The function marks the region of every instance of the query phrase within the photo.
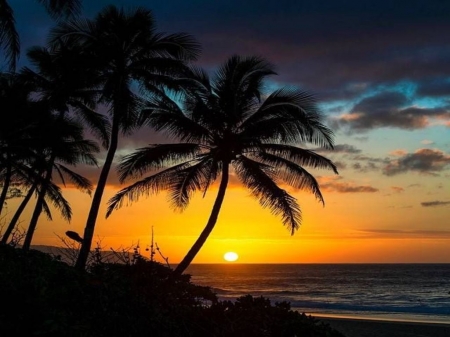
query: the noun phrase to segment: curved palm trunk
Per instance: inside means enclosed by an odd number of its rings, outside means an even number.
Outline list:
[[[2,213],[3,207],[5,203],[11,179],[12,172],[11,161],[10,163],[11,157],[9,150],[7,153],[7,160],[6,158],[7,167],[2,192],[0,196],[0,214]]]
[[[204,229],[196,241],[182,261],[178,265],[173,272],[174,275],[177,276],[181,275],[187,268],[200,250],[203,245],[212,231],[216,223],[224,198],[229,178],[229,164],[224,163],[221,182],[217,196],[211,213],[208,221]]]
[[[30,250],[31,243],[37,224],[39,218],[43,208],[44,199],[46,194],[52,177],[53,167],[56,157],[55,151],[53,152],[49,161],[47,171],[45,177],[43,181],[43,185],[40,190],[38,196],[37,202],[31,218],[30,222],[24,241],[22,248],[24,250]]]
[[[18,221],[22,213],[32,196],[37,187],[37,183],[35,183],[29,190],[27,194],[17,209],[6,230],[0,242],[2,244],[6,244]]]
[[[119,125],[118,121],[114,120],[111,133],[111,139],[110,146],[107,153],[106,159],[101,171],[91,205],[84,232],[83,240],[75,266],[78,270],[84,270],[88,259],[91,247],[96,221],[101,203],[102,197],[107,180],[118,145]]]

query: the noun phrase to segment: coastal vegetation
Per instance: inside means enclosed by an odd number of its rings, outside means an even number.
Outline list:
[[[343,335],[317,319],[290,309],[289,303],[273,303],[262,297],[243,296],[233,301],[220,301],[210,288],[191,284],[189,275],[174,276],[170,268],[142,257],[131,259],[129,263],[103,263],[100,257],[90,267],[88,272],[82,272],[37,250],[24,251],[7,245],[0,245],[0,295],[3,301],[0,310],[1,334],[24,336],[132,336],[149,335],[159,337],[203,337],[229,337],[278,336],[344,337]]]

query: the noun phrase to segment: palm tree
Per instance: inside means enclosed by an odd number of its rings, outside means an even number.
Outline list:
[[[13,10],[6,0],[0,0],[0,49],[4,49],[7,61],[11,70],[15,72],[16,64],[20,54],[20,40],[15,24],[14,12]],[[78,14],[81,9],[81,0],[38,0],[46,9],[49,14],[54,18],[57,19],[61,17],[71,17]]]
[[[43,138],[43,143],[40,154],[45,166],[39,165],[39,171],[38,178],[41,182],[36,181],[31,185],[30,190],[25,200],[29,200],[32,188],[37,188],[37,202],[31,220],[23,248],[28,249],[40,215],[45,206],[48,189],[51,185],[53,171],[60,168],[54,163],[66,155],[74,157],[62,159],[71,165],[75,165],[78,159],[82,159],[92,165],[97,163],[92,154],[98,151],[97,145],[83,138],[83,129],[79,123],[84,122],[107,146],[109,122],[104,116],[94,111],[98,92],[95,88],[94,73],[87,61],[88,55],[77,45],[67,46],[61,41],[57,41],[51,48],[37,47],[30,48],[27,55],[36,71],[26,67],[21,72],[21,76],[34,87],[34,92],[42,109],[48,109],[42,113],[48,115],[48,124],[40,127],[52,127],[41,134],[49,136]],[[79,187],[86,190],[90,190],[90,183],[67,168],[64,168],[66,174],[70,174],[73,180],[80,183]],[[78,153],[84,149],[86,154]],[[75,115],[73,120],[68,114]]]
[[[320,202],[324,202],[318,183],[304,167],[330,169],[337,173],[336,166],[328,159],[312,151],[296,146],[307,143],[326,148],[333,148],[333,132],[322,123],[322,117],[313,97],[306,92],[285,88],[274,91],[263,100],[263,80],[274,73],[273,67],[261,58],[233,56],[221,66],[212,81],[204,71],[195,69],[184,83],[191,83],[190,88],[179,104],[166,97],[154,98],[147,111],[147,124],[158,131],[162,131],[181,143],[157,144],[140,149],[124,158],[119,167],[120,179],[141,178],[148,170],[157,172],[121,190],[110,200],[107,215],[122,206],[124,199],[135,201],[143,194],[156,193],[162,190],[168,190],[173,207],[184,209],[195,191],[206,192],[210,185],[221,175],[218,193],[206,226],[190,250],[174,271],[175,275],[181,275],[197,254],[215,226],[225,194],[230,174],[234,173],[259,201],[263,207],[269,207],[274,214],[281,216],[283,223],[293,235],[301,223],[301,210],[295,198],[277,184],[281,181],[295,188],[310,190]]]
[[[61,189],[55,184],[54,171],[57,174],[63,186],[68,178],[75,186],[83,191],[90,193],[92,188],[91,183],[87,179],[71,170],[67,165],[71,166],[75,166],[80,163],[91,165],[98,165],[94,153],[99,151],[98,145],[92,141],[84,138],[84,130],[83,126],[72,118],[60,114],[54,115],[50,113],[47,118],[43,119],[43,124],[40,130],[43,136],[40,145],[42,149],[40,153],[45,160],[45,166],[39,171],[43,174],[36,188],[38,189],[36,205],[34,209],[22,248],[27,251],[30,248],[31,242],[40,216],[43,209],[49,216],[50,212],[45,199],[47,198],[51,201],[55,207],[60,209],[63,216],[66,220],[70,221],[71,215],[70,207],[62,196]]]
[[[154,19],[150,11],[142,8],[127,11],[111,6],[104,9],[92,20],[74,20],[60,24],[53,32],[54,41],[63,41],[71,44],[78,43],[95,57],[92,62],[96,64],[100,72],[99,77],[102,87],[101,103],[107,106],[111,121],[111,131],[106,158],[99,177],[86,223],[83,241],[76,264],[77,269],[84,269],[90,252],[95,226],[103,193],[118,145],[120,132],[125,135],[129,134],[138,126],[139,114],[144,100],[132,90],[134,84],[145,83],[145,90],[152,92],[161,92],[161,85],[171,85],[173,76],[183,67],[185,62],[196,58],[199,52],[199,45],[192,37],[186,34],[173,34],[169,35],[156,32]]]

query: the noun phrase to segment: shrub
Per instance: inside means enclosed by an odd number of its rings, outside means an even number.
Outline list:
[[[0,334],[4,335],[89,337],[140,336],[170,337],[185,336],[199,337],[280,336],[338,337],[343,335],[311,317],[291,310],[289,304],[284,302],[273,305],[263,297],[255,298],[249,295],[238,298],[235,302],[218,300],[210,288],[195,285],[190,282],[190,275],[174,277],[171,269],[156,262],[138,259],[133,264],[99,263],[91,267],[89,272],[79,273],[72,267],[42,252],[31,250],[27,252],[0,244]]]

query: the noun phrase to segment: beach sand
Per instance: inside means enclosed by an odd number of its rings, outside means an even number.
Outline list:
[[[450,337],[450,324],[431,323],[413,322],[384,321],[360,319],[334,318],[314,316],[319,320],[324,322],[342,333],[347,337]]]

